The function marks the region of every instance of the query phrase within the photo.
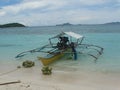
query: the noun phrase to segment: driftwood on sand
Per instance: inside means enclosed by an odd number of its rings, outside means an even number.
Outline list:
[[[0,85],[5,85],[12,84],[21,83],[21,81],[19,80],[17,81],[8,82],[4,83],[0,83]]]

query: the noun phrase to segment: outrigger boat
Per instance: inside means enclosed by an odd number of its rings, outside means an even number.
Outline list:
[[[103,48],[99,46],[87,44],[82,44],[82,42],[84,38],[84,36],[78,34],[73,32],[61,32],[61,33],[53,37],[49,38],[49,44],[46,45],[40,48],[38,48],[24,52],[21,53],[16,56],[16,58],[19,58],[24,56],[28,53],[32,53],[37,52],[45,53],[45,56],[39,56],[38,59],[39,60],[44,64],[42,65],[46,65],[44,66],[48,65],[53,62],[57,60],[58,60],[66,55],[70,54],[74,54],[73,55],[74,60],[77,60],[77,55],[80,54],[86,54],[93,57],[93,59],[94,57],[96,61],[97,60],[99,56],[103,53]],[[96,51],[97,53],[97,55],[92,55],[94,54],[89,53],[89,51]],[[87,53],[84,51],[88,51]]]

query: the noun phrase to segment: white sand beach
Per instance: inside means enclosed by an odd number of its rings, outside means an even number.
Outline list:
[[[20,81],[20,83],[16,83],[3,85],[0,85],[0,90],[120,90],[120,73],[113,73],[101,72],[103,73],[97,72],[85,71],[67,70],[62,70],[53,68],[52,73],[51,75],[43,75],[41,71],[41,68],[43,68],[39,65],[36,66],[31,68],[21,68],[17,69],[17,66],[13,66],[12,68],[3,69],[0,69],[0,84],[4,83]]]

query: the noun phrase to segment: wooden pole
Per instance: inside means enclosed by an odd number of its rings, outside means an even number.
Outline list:
[[[12,84],[21,83],[21,81],[19,80],[17,81],[8,82],[4,83],[0,83],[0,85],[5,85]]]

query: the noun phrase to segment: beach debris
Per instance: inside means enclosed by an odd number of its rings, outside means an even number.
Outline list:
[[[23,67],[27,68],[35,66],[35,63],[33,61],[29,61],[27,60],[23,62],[22,65]]]
[[[19,85],[22,87],[29,88],[31,86],[29,85],[25,85],[25,82],[23,85]]]
[[[5,85],[12,84],[21,83],[21,81],[19,80],[17,81],[8,82],[4,83],[0,83],[0,85]]]
[[[18,69],[22,67],[21,66],[17,66]]]
[[[48,66],[44,66],[41,70],[44,75],[50,75],[52,72],[52,68]]]

